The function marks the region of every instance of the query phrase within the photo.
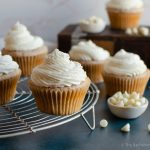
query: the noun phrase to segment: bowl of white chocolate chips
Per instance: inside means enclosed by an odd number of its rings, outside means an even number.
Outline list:
[[[119,92],[118,92],[113,95],[113,96],[108,99],[107,103],[109,108],[112,113],[113,114],[118,117],[120,118],[129,119],[133,119],[138,117],[142,115],[146,110],[148,106],[148,102],[149,103],[147,99],[139,94],[140,93],[133,92],[130,94],[126,92],[123,93]]]

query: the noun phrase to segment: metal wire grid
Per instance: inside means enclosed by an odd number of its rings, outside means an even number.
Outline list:
[[[94,107],[97,101],[99,96],[99,92],[97,88],[94,84],[91,84],[89,90],[86,95],[84,103],[80,111],[71,115],[65,116],[58,116],[50,115],[40,112],[36,106],[34,99],[31,92],[30,93],[26,93],[26,92],[20,89],[18,91],[16,95],[16,96],[12,102],[4,106],[0,107],[0,138],[2,138],[20,135],[29,133],[33,133],[38,131],[47,129],[55,127],[64,124],[73,120],[79,117],[82,117],[85,122],[92,131],[95,127],[95,112]],[[93,118],[93,125],[90,125],[90,124],[84,115],[85,114],[90,111],[91,110],[92,110]]]

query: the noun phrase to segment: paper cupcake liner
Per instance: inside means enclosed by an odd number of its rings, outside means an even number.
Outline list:
[[[3,49],[2,52],[2,54],[8,54],[12,56],[14,61],[16,61],[19,65],[19,66],[22,71],[22,76],[30,76],[32,72],[32,69],[38,65],[43,63],[45,59],[46,54],[47,56],[48,50],[44,47],[42,48],[40,48],[36,50],[30,51],[24,51],[26,52],[21,51],[7,50]]]
[[[91,80],[92,82],[96,83],[103,82],[103,75],[102,77],[103,67],[104,61],[80,61],[81,65],[82,65],[84,70],[86,71],[87,75]]]
[[[124,29],[130,28],[137,27],[139,24],[142,13],[142,11],[132,12],[118,11],[112,10],[114,9],[107,8],[107,12],[109,17],[110,23],[112,28],[117,29],[121,29],[126,30]]]
[[[21,74],[21,70],[19,68],[18,71],[14,72],[15,73],[11,73],[8,75],[4,75],[0,76],[0,105],[3,105],[7,103],[12,101],[14,96],[15,96],[17,84],[17,82],[19,79]]]
[[[21,68],[22,72],[22,76],[30,76],[32,72],[32,69],[38,65],[43,63],[44,61],[44,59],[46,55],[44,53],[43,55],[29,56],[21,57],[13,56],[13,59],[18,63],[20,68]]]
[[[49,114],[56,115],[68,115],[77,112],[81,109],[84,99],[90,84],[90,81],[88,77],[84,82],[77,86],[68,87],[60,88],[54,88],[48,87],[50,88],[36,86],[30,79],[29,84],[29,85],[32,92],[35,98],[37,106],[41,111]]]
[[[104,80],[106,87],[107,93],[110,97],[111,96],[117,92],[119,91],[123,92],[128,91],[126,92],[131,93],[135,91],[136,92],[140,93],[142,96],[144,92],[148,81],[150,76],[150,72],[148,69],[144,74],[133,77],[123,76],[111,75],[107,73],[105,73],[103,74]]]

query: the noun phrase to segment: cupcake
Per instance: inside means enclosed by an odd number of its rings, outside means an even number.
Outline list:
[[[3,50],[2,49],[2,54],[7,54],[12,56],[15,61],[19,64],[20,68],[22,71],[22,76],[30,76],[31,73],[33,68],[38,65],[42,63],[43,63],[44,59],[48,52],[48,50],[46,46],[44,46],[44,42],[43,41],[40,37],[34,36],[32,36],[25,26],[19,23],[16,23],[8,33],[5,38],[5,46]]]
[[[141,0],[111,0],[107,3],[107,7],[106,7],[108,14],[110,22],[112,28],[117,29],[122,29],[124,30],[128,28],[133,28],[138,26],[141,16],[143,9],[143,1]]]
[[[21,74],[21,70],[19,69],[19,65],[14,61],[13,61],[11,56],[7,55],[3,55],[5,56],[0,56],[0,105],[3,105],[13,100],[14,95],[15,97],[17,82],[19,79]]]
[[[111,96],[115,93],[119,91],[123,92],[123,94],[126,90],[129,93],[136,92],[141,94],[142,95],[143,95],[145,88],[150,76],[150,71],[149,71],[144,63],[137,54],[129,53],[124,50],[121,50],[115,54],[114,57],[110,57],[107,61],[104,66],[104,73],[103,71],[104,82],[105,82],[108,95]]]
[[[110,55],[109,52],[100,47],[99,47],[91,41],[81,41],[76,45],[72,46],[72,47],[69,53],[72,60],[78,61],[83,67],[86,72],[88,77],[90,78],[92,82],[97,83],[102,82],[103,80],[102,74],[103,70],[103,66],[107,58],[109,58]]]
[[[56,49],[51,53],[49,54],[44,63],[34,68],[31,75],[31,79],[29,82],[29,86],[35,98],[38,108],[43,112],[55,115],[68,115],[79,111],[82,106],[84,99],[90,84],[90,79],[87,77],[85,72],[82,67],[78,62],[70,61],[69,59],[69,55],[60,51]]]
[[[80,27],[83,32],[92,33],[99,33],[103,31],[105,29],[106,25],[105,21],[100,17],[93,16],[89,18],[84,20],[81,20],[80,25]]]

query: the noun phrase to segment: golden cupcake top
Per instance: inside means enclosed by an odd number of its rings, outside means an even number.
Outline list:
[[[25,25],[21,24],[18,22],[17,22],[6,35],[5,38],[5,49],[11,50],[15,50],[26,51],[32,50],[42,47],[44,44],[43,40],[41,40],[43,39],[37,36],[34,36],[30,33]]]
[[[38,86],[49,87],[63,87],[67,86],[78,85],[82,82],[86,80],[86,76],[87,77],[85,72],[79,62],[71,61],[69,55],[60,51],[57,49],[54,50],[54,51],[47,56],[44,63],[34,68],[31,75],[31,79],[34,84]]]

